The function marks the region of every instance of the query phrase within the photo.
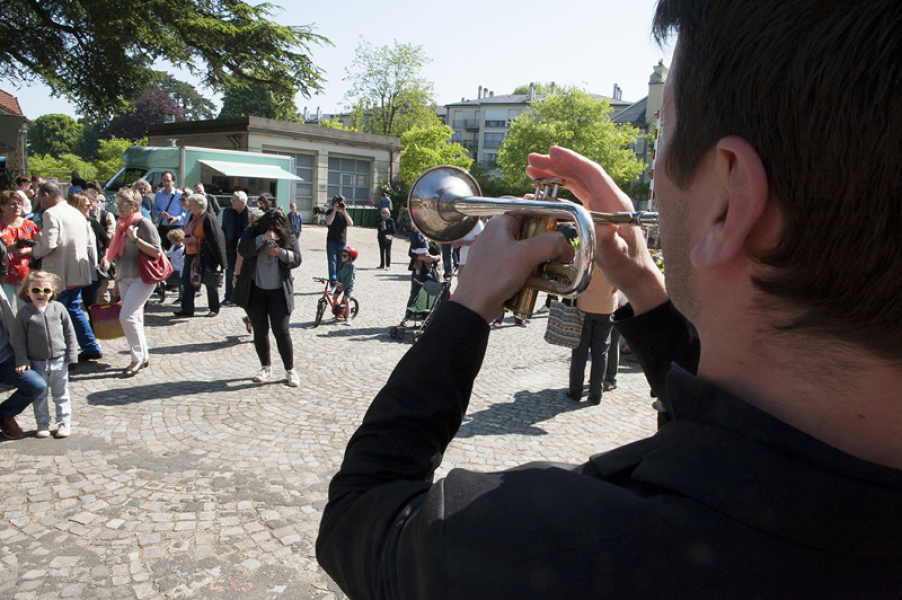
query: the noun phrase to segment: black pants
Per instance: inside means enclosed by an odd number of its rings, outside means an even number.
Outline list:
[[[269,336],[270,325],[282,360],[284,368],[288,370],[293,368],[293,347],[289,329],[290,313],[283,289],[265,290],[258,287],[252,283],[246,312],[253,328],[254,344],[261,366],[271,366],[271,356]]]
[[[590,371],[589,394],[591,399],[600,399],[602,395],[602,385],[607,365],[607,355],[610,344],[613,325],[610,314],[585,313],[582,335],[579,346],[572,351],[569,378],[569,391],[571,395],[578,397],[582,395],[585,367],[590,350],[592,363]]]
[[[237,259],[237,253],[228,252],[227,255],[227,264],[225,272],[225,300],[233,303],[233,285],[232,281],[234,276]]]
[[[195,289],[190,280],[194,261],[198,259],[198,254],[191,255],[186,253],[182,275],[182,286],[181,309],[188,316],[193,316],[195,311]],[[219,288],[215,286],[203,286],[206,287],[209,310],[214,313],[218,313],[220,310]]]
[[[391,252],[392,240],[386,240],[382,238],[378,238],[378,241],[380,253],[380,268],[389,267],[391,262]]]

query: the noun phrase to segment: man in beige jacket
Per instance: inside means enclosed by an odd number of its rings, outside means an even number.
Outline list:
[[[88,250],[95,247],[94,238],[87,220],[82,213],[64,201],[59,187],[51,183],[43,183],[38,190],[38,197],[44,210],[42,231],[32,254],[42,260],[42,270],[52,273],[60,277],[64,291],[56,299],[67,307],[81,351],[78,357],[80,362],[99,359],[102,354],[87,317],[81,306],[81,287],[91,284],[93,266]]]

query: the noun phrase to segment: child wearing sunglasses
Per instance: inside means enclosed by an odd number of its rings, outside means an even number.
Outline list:
[[[16,357],[16,372],[20,375],[30,368],[43,377],[52,396],[56,408],[57,438],[65,438],[70,435],[71,405],[68,387],[68,364],[77,362],[78,345],[73,327],[65,306],[55,300],[59,292],[60,280],[56,275],[42,271],[31,271],[25,278],[17,294],[25,303],[19,310],[12,329],[11,340]],[[33,406],[37,428],[36,438],[46,438],[50,436],[50,417],[46,394],[33,401]]]

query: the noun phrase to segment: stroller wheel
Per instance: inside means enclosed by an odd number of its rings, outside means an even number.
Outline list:
[[[390,328],[390,337],[393,339],[397,339],[397,327],[394,326]]]

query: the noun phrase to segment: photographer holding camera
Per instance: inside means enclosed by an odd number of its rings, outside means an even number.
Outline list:
[[[347,226],[353,226],[353,221],[346,208],[345,197],[339,194],[332,198],[333,208],[326,214],[326,224],[328,228],[327,239],[327,257],[329,276],[330,281],[334,281],[340,254],[347,242],[346,236]]]
[[[292,270],[300,266],[302,259],[298,241],[292,236],[286,216],[278,210],[270,209],[245,229],[238,243],[238,253],[243,258],[233,297],[236,304],[245,310],[252,326],[255,348],[262,368],[254,378],[256,382],[264,382],[272,376],[272,366],[269,335],[270,323],[285,371],[287,384],[292,387],[300,387],[300,380],[293,363],[293,349],[289,329],[290,316],[294,306]]]

